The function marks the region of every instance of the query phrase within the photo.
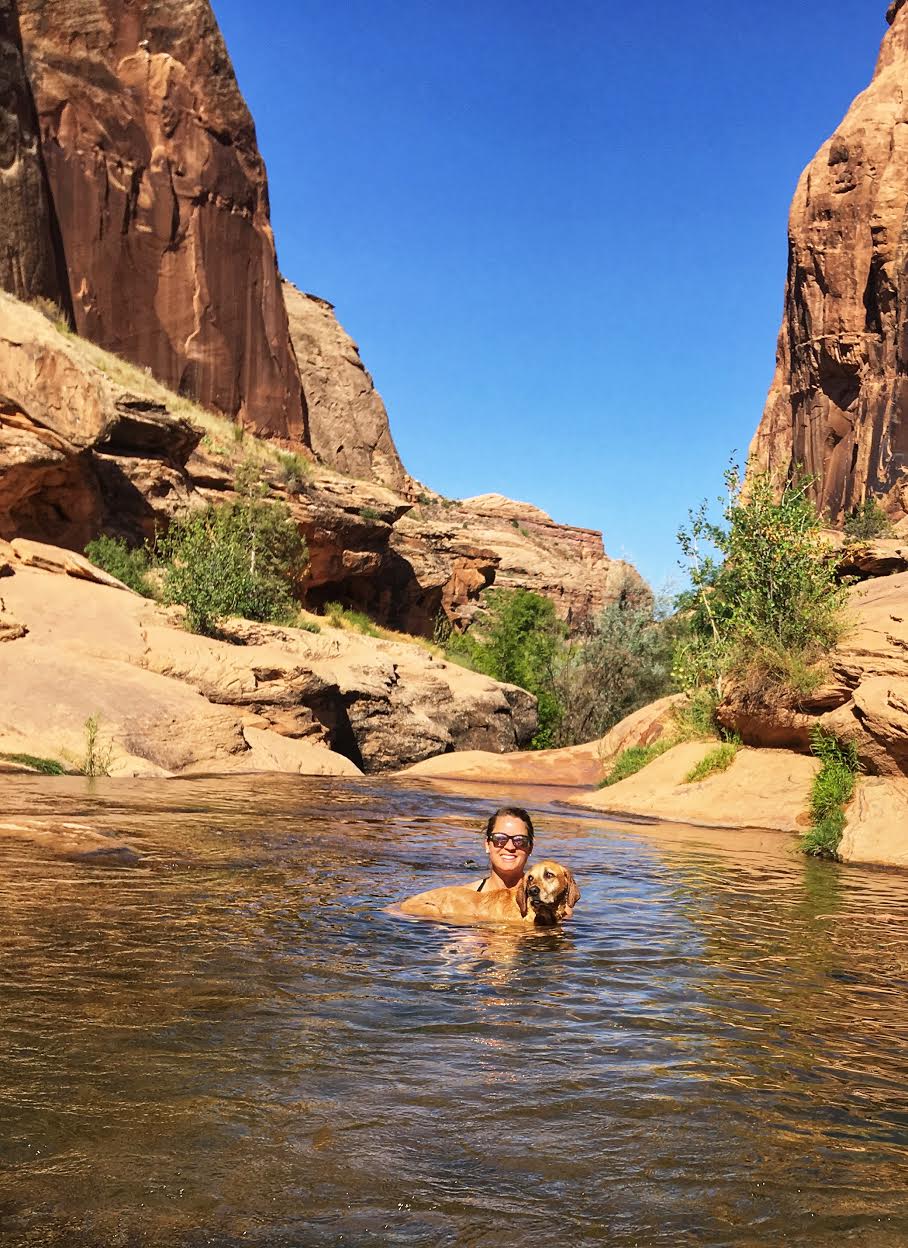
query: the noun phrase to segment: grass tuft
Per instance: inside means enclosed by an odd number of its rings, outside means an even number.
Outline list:
[[[740,741],[727,741],[710,750],[691,770],[683,779],[686,784],[699,782],[714,774],[726,770],[734,760],[740,747]]]
[[[852,798],[859,766],[856,748],[853,742],[841,740],[816,725],[811,735],[811,749],[822,765],[813,782],[810,797],[811,829],[802,837],[801,847],[807,855],[835,860],[846,822],[845,807]]]
[[[61,763],[54,759],[35,756],[25,753],[0,753],[0,758],[15,764],[28,767],[43,774],[52,775],[62,775],[67,774],[67,768]]]
[[[663,737],[648,745],[637,745],[629,747],[618,754],[608,773],[600,783],[599,788],[608,787],[634,775],[677,743],[675,737]]]

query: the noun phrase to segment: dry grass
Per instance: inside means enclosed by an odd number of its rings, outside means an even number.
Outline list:
[[[311,470],[308,459],[297,453],[289,453],[272,441],[257,436],[224,416],[209,410],[169,389],[154,378],[150,371],[133,364],[85,339],[68,333],[67,344],[86,363],[100,372],[115,384],[153,402],[160,403],[175,417],[187,420],[204,434],[203,441],[205,448],[234,467],[250,463],[276,476],[279,481],[297,485],[307,480]]]

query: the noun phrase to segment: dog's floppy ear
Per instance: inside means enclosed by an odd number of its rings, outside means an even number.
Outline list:
[[[569,909],[572,909],[580,899],[581,893],[574,877],[571,871],[565,868],[565,874],[567,882],[567,891],[565,897],[565,903]]]
[[[523,875],[515,891],[515,898],[521,917],[525,917],[528,909],[527,894],[527,877]]]

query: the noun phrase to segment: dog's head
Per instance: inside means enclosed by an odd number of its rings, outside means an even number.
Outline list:
[[[567,868],[551,860],[542,860],[534,865],[524,876],[517,888],[516,899],[521,915],[525,917],[529,908],[533,909],[536,923],[543,926],[553,925],[569,915],[581,895],[573,875]]]

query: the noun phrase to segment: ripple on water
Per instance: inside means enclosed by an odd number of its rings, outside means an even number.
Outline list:
[[[538,812],[545,853],[570,862],[584,893],[573,923],[551,934],[421,923],[385,913],[388,903],[483,863],[477,829],[487,801],[390,784],[261,777],[88,785],[27,777],[3,780],[8,814],[84,819],[137,848],[137,867],[61,861],[11,841],[0,843],[0,1088],[3,1112],[0,1242],[35,1245],[488,1245],[515,1242],[634,1245],[904,1245],[907,1239],[908,1094],[905,1089],[908,880],[899,876],[802,861],[784,839],[621,825],[547,806]]]

